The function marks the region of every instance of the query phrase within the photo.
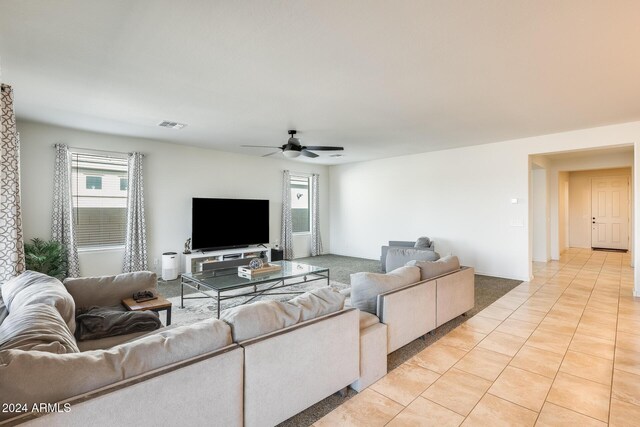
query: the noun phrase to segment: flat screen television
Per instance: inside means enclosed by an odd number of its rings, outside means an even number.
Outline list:
[[[192,198],[192,249],[208,250],[241,247],[269,242],[269,200],[206,198]]]

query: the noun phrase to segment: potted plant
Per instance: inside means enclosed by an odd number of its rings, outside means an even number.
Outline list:
[[[67,258],[65,249],[62,244],[53,240],[47,241],[37,238],[33,238],[30,243],[25,243],[25,256],[26,268],[29,270],[40,272],[62,280],[67,276]]]

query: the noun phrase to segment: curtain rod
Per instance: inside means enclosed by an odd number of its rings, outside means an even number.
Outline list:
[[[77,152],[81,154],[103,153],[107,154],[111,154],[113,156],[104,156],[104,157],[120,158],[124,158],[124,159],[128,158],[128,153],[126,153],[115,151],[104,150],[75,147],[68,146],[69,150]]]
[[[303,172],[289,171],[290,175],[294,176],[298,176],[311,177],[314,173]],[[319,174],[316,174],[317,175],[319,176]]]

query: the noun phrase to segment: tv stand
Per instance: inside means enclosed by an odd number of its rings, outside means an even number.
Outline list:
[[[271,261],[271,249],[267,247],[261,248],[257,246],[250,246],[250,247],[226,249],[220,250],[193,251],[191,254],[183,254],[184,258],[183,269],[185,273],[192,273],[211,269],[228,268],[240,265],[247,265],[252,258],[260,257],[263,252],[265,257],[263,260],[267,262]]]

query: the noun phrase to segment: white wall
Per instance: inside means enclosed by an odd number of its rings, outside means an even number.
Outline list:
[[[547,174],[546,169],[536,168],[531,171],[532,191],[532,225],[533,229],[532,236],[532,257],[533,261],[542,262],[547,262],[549,259],[548,242],[549,238],[548,223]]]
[[[569,172],[559,172],[558,175],[558,232],[558,250],[560,255],[568,248],[569,236]],[[552,235],[550,240],[553,240]]]
[[[286,160],[277,157],[269,158],[242,155],[149,140],[86,132],[19,120],[17,125],[21,140],[21,159],[23,226],[26,241],[34,237],[50,238],[54,153],[53,144],[59,142],[78,148],[108,150],[120,152],[140,151],[146,155],[144,163],[145,195],[147,223],[149,267],[155,269],[153,261],[167,251],[182,252],[185,240],[191,235],[191,197],[257,198],[270,200],[270,243],[280,240],[282,172],[285,168],[297,172],[320,173],[320,203],[321,231],[325,252],[329,252],[330,243],[329,224],[329,189],[328,167]],[[80,254],[81,275],[113,274],[121,271],[123,250],[84,252]],[[295,257],[309,255],[310,235],[294,238]]]
[[[479,273],[525,280],[531,277],[531,252],[529,248],[529,155],[634,143],[640,140],[640,122],[622,124],[462,148],[331,167],[330,175],[331,215],[331,245],[332,253],[375,259],[379,257],[380,246],[390,239],[412,239],[423,234],[435,238],[436,250],[441,253],[452,252],[459,255],[463,264],[474,266]],[[519,198],[519,204],[510,204],[511,198]],[[550,187],[555,187],[557,205],[557,178]],[[554,212],[556,224],[555,233],[557,237],[557,207]]]
[[[592,236],[592,194],[591,179],[595,177],[612,176],[631,176],[631,168],[619,168],[617,169],[606,169],[572,172],[569,173],[569,243],[570,247],[591,248]]]

